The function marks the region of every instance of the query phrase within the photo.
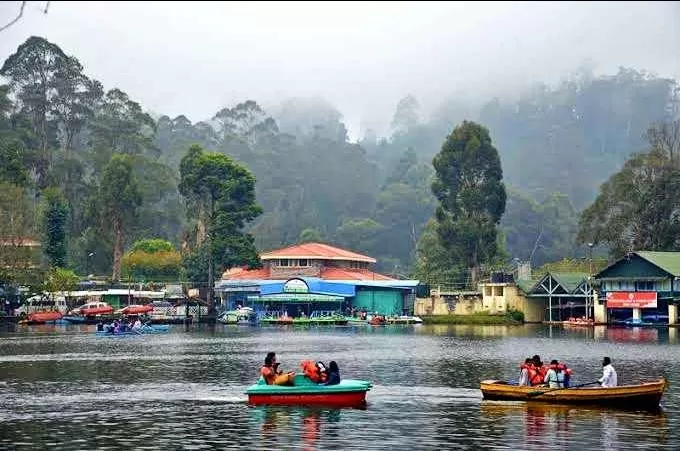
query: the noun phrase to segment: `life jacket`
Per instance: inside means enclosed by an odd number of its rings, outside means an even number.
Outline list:
[[[305,360],[300,363],[304,375],[314,382],[316,383],[325,382],[327,377],[326,373],[325,368],[321,362],[315,362],[310,360]],[[323,372],[318,364],[320,363],[323,368]]]
[[[265,380],[268,385],[273,385],[276,378],[276,371],[271,367],[264,365],[262,367],[260,372],[262,376]]]
[[[547,369],[544,365],[540,367],[536,367],[535,365],[531,365],[529,372],[529,378],[531,386],[539,385],[543,384],[545,376]]]

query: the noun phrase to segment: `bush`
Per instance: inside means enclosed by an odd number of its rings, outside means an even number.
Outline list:
[[[524,314],[522,311],[513,309],[508,309],[506,313],[506,316],[511,319],[518,322],[524,322]]]

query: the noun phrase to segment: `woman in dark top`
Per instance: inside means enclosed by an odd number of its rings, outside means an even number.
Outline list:
[[[328,368],[328,377],[327,382],[322,385],[336,385],[340,383],[340,379],[339,368],[335,361],[330,361]]]

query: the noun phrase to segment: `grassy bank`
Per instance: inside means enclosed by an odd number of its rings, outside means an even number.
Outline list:
[[[474,314],[475,315],[439,315],[421,316],[424,324],[455,324],[478,325],[521,325],[523,323],[514,319],[507,315]]]

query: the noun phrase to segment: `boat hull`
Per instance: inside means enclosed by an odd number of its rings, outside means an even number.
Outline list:
[[[293,386],[285,386],[267,385],[262,381],[249,387],[246,392],[249,404],[258,405],[307,405],[337,407],[362,407],[366,405],[366,394],[372,387],[371,382],[351,379],[343,380],[339,384],[327,386],[317,384],[302,375],[296,375]]]
[[[664,378],[657,381],[639,384],[606,388],[598,387],[590,388],[552,389],[545,387],[532,387],[511,385],[500,381],[490,380],[481,382],[480,387],[484,399],[489,400],[512,401],[523,401],[545,403],[592,405],[622,408],[636,410],[655,410],[659,408],[659,404],[668,383]]]
[[[349,392],[347,393],[325,394],[280,394],[264,395],[250,394],[248,397],[249,403],[253,405],[309,405],[335,407],[360,407],[366,405],[366,392]]]

